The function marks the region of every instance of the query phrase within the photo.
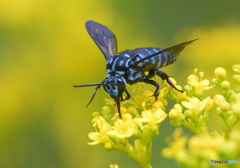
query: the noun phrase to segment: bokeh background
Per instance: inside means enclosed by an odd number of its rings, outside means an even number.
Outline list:
[[[117,35],[119,51],[141,47],[168,47],[184,41],[201,38],[186,48],[178,58],[177,62],[170,66],[162,69],[168,74],[176,79],[181,86],[186,85],[186,78],[196,68],[205,72],[206,77],[210,79],[214,76],[213,72],[216,67],[221,66],[231,72],[231,65],[239,63],[240,49],[240,1],[234,0],[230,1],[222,0],[203,1],[175,0],[170,1],[162,0],[155,0],[151,1],[137,0],[128,1],[124,0],[109,1],[59,0],[0,0],[0,168],[68,168],[107,167],[111,163],[116,163],[123,167],[134,167],[138,166],[124,154],[118,151],[106,152],[102,145],[88,147],[87,142],[89,142],[88,133],[94,130],[91,123],[91,113],[100,110],[105,103],[104,99],[109,97],[104,91],[98,92],[92,104],[87,109],[86,105],[90,99],[94,88],[73,88],[73,84],[81,84],[99,82],[103,80],[106,75],[105,68],[106,62],[100,51],[85,30],[85,22],[90,19],[99,22],[110,28]],[[178,167],[174,160],[167,160],[161,156],[160,151],[164,148],[166,135],[171,135],[174,129],[169,124],[169,120],[165,120],[160,129],[160,135],[154,139],[152,163],[153,167]],[[217,126],[217,119],[210,122],[210,128],[222,130]],[[168,110],[173,106],[169,104]],[[162,83],[159,78],[157,82]]]

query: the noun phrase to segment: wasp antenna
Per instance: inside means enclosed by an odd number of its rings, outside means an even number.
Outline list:
[[[90,84],[76,85],[72,86],[75,87],[82,87],[93,86],[97,86],[94,91],[92,95],[92,97],[90,101],[87,105],[87,107],[88,107],[90,103],[91,103],[95,96],[96,92],[103,84],[103,82],[99,83],[94,83]]]
[[[90,84],[85,84],[79,85],[75,85],[72,87],[82,87],[95,86],[101,86],[103,84],[101,83],[94,83]]]

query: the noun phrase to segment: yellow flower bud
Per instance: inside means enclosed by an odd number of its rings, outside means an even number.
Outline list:
[[[171,109],[169,113],[169,117],[171,120],[175,120],[179,118],[180,114],[178,110],[176,109]]]
[[[220,67],[216,68],[214,72],[215,72],[215,76],[219,79],[222,80],[226,79],[226,78],[227,73],[226,70]]]
[[[106,106],[102,107],[102,114],[106,115],[110,114],[111,110],[110,110],[109,106]]]
[[[179,104],[175,104],[174,107],[174,109],[176,109],[180,112],[182,112],[182,106]]]
[[[227,90],[230,88],[230,82],[228,81],[223,81],[221,84],[222,89]]]
[[[100,113],[98,112],[93,112],[92,115],[92,117],[96,117],[100,116]]]
[[[223,102],[225,103],[222,103],[220,108],[221,108],[222,111],[226,112],[230,110],[230,104],[227,102]]]
[[[98,121],[98,117],[94,117],[91,121],[92,124],[94,124]]]
[[[199,98],[203,96],[203,91],[201,90],[195,90],[195,94],[194,95]]]
[[[128,111],[131,115],[136,116],[138,113],[137,109],[135,107],[131,106],[129,108],[128,106]]]
[[[186,92],[181,93],[183,92],[179,92],[177,95],[177,99],[180,101],[184,101],[187,97]]]
[[[193,114],[191,110],[185,110],[184,114],[189,118],[192,118],[193,116]]]
[[[198,68],[195,68],[194,71],[195,77],[197,74]]]
[[[221,106],[221,104],[225,102],[225,100],[223,96],[221,95],[215,95],[214,99],[215,103],[219,106]]]
[[[188,76],[187,79],[187,80],[190,86],[191,85],[192,86],[193,84],[194,86],[197,80],[198,82],[198,77],[192,74]]]
[[[188,85],[186,85],[185,84],[184,89],[187,93],[191,92],[192,88]]]
[[[168,101],[166,99],[162,99],[161,101],[163,105],[163,106],[167,106],[168,105]]]
[[[204,72],[199,72],[200,79],[202,79],[204,76]]]
[[[108,142],[104,144],[104,147],[107,151],[114,150],[114,144],[110,142]]]
[[[210,100],[206,106],[205,109],[206,112],[209,112],[213,110],[216,106],[215,101],[214,100]]]
[[[163,108],[163,103],[161,101],[157,101],[151,106],[156,109],[161,108]]]
[[[128,110],[127,109],[126,107],[122,106],[121,106],[120,110],[122,114],[126,114]]]

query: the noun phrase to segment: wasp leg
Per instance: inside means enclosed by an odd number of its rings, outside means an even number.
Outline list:
[[[95,96],[96,92],[101,86],[102,85],[97,85],[97,86],[94,91],[92,97],[90,101],[87,105],[88,108],[89,105],[92,101]]]
[[[125,100],[121,94],[120,99],[120,101],[124,101]]]
[[[151,69],[149,72],[147,77],[149,78],[153,78],[156,74],[156,70],[155,69]]]
[[[142,81],[145,83],[147,83],[155,86],[156,88],[156,89],[153,95],[155,98],[156,101],[158,99],[159,91],[159,85],[156,81],[152,80],[150,80],[147,78]]]
[[[152,68],[157,72],[155,73],[163,79],[161,80],[166,80],[169,85],[176,90],[180,92],[183,92],[183,90],[180,90],[176,88],[174,84],[170,81],[169,77],[166,73],[159,69],[155,68]]]
[[[126,100],[130,99],[131,96],[130,95],[128,91],[126,89],[125,91],[127,95],[128,96],[124,99]]]
[[[124,99],[122,96],[121,94],[121,101],[127,100],[130,99],[131,96],[130,95],[128,91],[126,89],[125,91],[127,95],[128,96]]]

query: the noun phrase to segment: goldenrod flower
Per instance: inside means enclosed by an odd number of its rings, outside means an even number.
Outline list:
[[[155,99],[153,95],[153,92],[147,87],[150,87],[145,84],[140,84],[142,83],[138,84],[137,84],[135,89],[133,91],[133,95],[134,93],[133,99],[128,100],[128,102],[135,106],[136,107],[141,109],[142,108],[142,104],[145,102],[151,101],[149,102],[152,103],[156,100]]]
[[[218,134],[214,134],[210,135],[206,133],[200,136],[193,136],[190,138],[185,137],[187,136],[182,136],[182,129],[176,129],[173,135],[173,142],[170,142],[169,147],[164,148],[162,152],[163,156],[170,158],[174,158],[181,165],[188,168],[197,167],[211,167],[210,162],[211,159],[218,160],[230,160],[239,159],[240,145],[240,131],[234,131],[230,134],[230,138],[226,139],[223,135]],[[229,159],[229,155],[230,156],[235,159]]]
[[[186,87],[187,90],[190,95],[191,95],[192,92],[192,95],[199,97],[202,97],[203,93],[203,91],[208,90],[214,87],[215,86],[209,86],[209,80],[205,79],[203,79],[204,75],[204,72],[199,72],[199,76],[198,78],[197,73],[198,69],[194,69],[194,74],[188,76],[187,81],[188,79],[188,83],[190,87],[191,88]]]
[[[134,120],[138,120],[142,122],[142,123],[146,123],[150,126],[153,126],[159,124],[166,119],[167,115],[161,108],[158,108],[163,106],[161,105],[159,105],[159,107],[152,109],[150,109],[146,110],[145,107],[145,103],[143,103],[143,107],[144,111],[143,111],[141,116],[142,116],[141,118],[137,118]],[[157,101],[156,103],[158,104],[162,104],[161,103]],[[155,107],[158,105],[152,105]]]
[[[169,117],[171,120],[175,120],[178,119],[182,110],[180,111],[174,108],[172,109],[171,109],[169,113]],[[176,103],[174,107],[177,105]],[[181,107],[181,106],[180,105],[180,107]]]
[[[163,149],[162,152],[163,155],[168,158],[177,158],[181,160],[183,158],[188,156],[186,156],[187,154],[187,150],[186,152],[185,147],[187,142],[187,138],[180,135],[182,135],[182,129],[179,128],[178,130],[177,128],[173,134],[173,136],[174,142],[172,143],[169,141],[166,142],[169,143],[170,146]]]
[[[118,119],[118,120],[114,122],[113,129],[107,132],[108,136],[121,139],[127,138],[131,137],[134,133],[134,132],[138,130],[136,124],[133,122],[132,117],[130,114],[125,114],[124,116],[123,114],[123,119]]]
[[[228,81],[223,81],[221,84],[221,88],[224,90],[226,90],[230,89],[230,82]]]
[[[183,110],[181,105],[179,104],[175,104],[173,108],[171,109],[169,113],[169,117],[171,121],[170,124],[173,126],[178,126],[183,125],[183,124],[185,121],[186,117],[182,112]]]
[[[115,104],[112,99],[106,101],[107,106],[103,107],[100,113],[95,111],[92,115],[92,122],[96,131],[89,133],[89,138],[94,141],[87,144],[91,145],[104,144],[105,150],[119,150],[124,152],[132,159],[138,163],[143,167],[151,168],[150,161],[151,157],[152,139],[159,134],[159,127],[168,115],[165,111],[165,107],[168,103],[166,96],[177,102],[169,112],[170,126],[182,126],[197,134],[189,138],[182,136],[182,129],[177,129],[173,135],[173,142],[168,142],[169,146],[163,149],[162,154],[168,158],[173,158],[179,163],[185,167],[209,167],[211,159],[220,160],[224,159],[227,160],[229,155],[234,158],[239,158],[240,148],[240,132],[233,130],[233,127],[240,121],[240,74],[234,75],[233,77],[237,84],[236,90],[231,89],[231,82],[226,80],[227,71],[220,67],[215,69],[216,78],[212,80],[214,86],[209,86],[209,80],[203,78],[205,73],[201,72],[197,73],[198,69],[194,69],[194,74],[188,76],[188,85],[183,88],[187,92],[181,93],[171,88],[166,83],[167,87],[160,89],[160,93],[157,102],[153,96],[153,92],[144,84],[138,84],[133,92],[132,99],[124,101],[121,105],[122,120],[119,118]],[[209,132],[207,124],[214,109],[224,122],[222,134],[215,131]],[[215,87],[219,90],[212,100],[210,96],[204,97],[203,92]],[[238,73],[240,72],[240,65],[234,65],[233,70]],[[180,88],[173,79],[170,80],[179,88]],[[109,167],[118,167],[116,164]],[[112,108],[116,112],[112,113]]]
[[[205,98],[205,99],[201,101],[197,98],[189,98],[188,101],[183,101],[182,104],[187,110],[188,108],[188,113],[185,115],[188,115],[188,117],[195,117],[199,116],[200,113],[204,110],[206,106],[209,102],[210,101],[210,97],[209,97]]]
[[[106,100],[106,104],[109,105],[103,107],[101,113],[95,112],[92,116],[94,117],[92,121],[97,132],[90,132],[88,137],[94,141],[87,144],[94,145],[98,144],[103,143],[106,150],[111,150],[116,149],[127,153],[133,160],[137,162],[144,167],[151,167],[150,163],[151,153],[151,145],[153,137],[158,134],[158,129],[161,123],[166,119],[167,115],[165,111],[163,110],[165,105],[167,105],[167,101],[164,99],[167,94],[167,88],[160,89],[159,101],[155,102],[155,98],[150,96],[154,93],[148,89],[147,89],[146,85],[141,84],[134,90],[133,99],[124,101],[121,105],[122,120],[118,115],[117,110],[114,106],[114,100]],[[130,137],[134,138],[134,146],[128,142]],[[111,114],[111,109],[110,105],[114,107],[115,115]],[[123,105],[127,104],[127,103],[131,105],[128,108]]]
[[[203,88],[208,88],[209,82],[205,81],[206,82],[201,81],[196,74],[197,70],[193,71],[195,75],[190,75],[188,79],[188,85],[184,87],[188,94],[185,99],[174,105],[173,109],[170,110],[169,117],[170,117],[172,126],[184,126],[196,134],[198,134],[189,138],[180,135],[179,131],[176,131],[173,136],[174,141],[169,144],[169,147],[165,148],[162,152],[163,155],[168,158],[173,158],[184,167],[210,167],[210,160],[229,160],[229,157],[239,160],[240,146],[240,132],[233,129],[233,127],[240,121],[240,75],[238,74],[233,76],[233,77],[237,84],[237,88],[233,91],[230,87],[230,82],[226,80],[227,71],[220,67],[215,69],[216,78],[212,80],[217,89],[220,91],[220,94],[216,94],[212,100],[209,96],[204,99],[202,95],[195,92],[196,86],[203,86]],[[221,134],[214,131],[212,133],[208,131],[206,124],[211,116],[210,117],[210,112],[214,110],[215,109],[217,113],[224,121],[223,129],[223,133]],[[240,65],[234,65],[233,70],[238,73],[240,72]],[[181,116],[185,116],[187,119],[180,120]],[[200,78],[203,78],[203,73],[199,73]],[[199,87],[201,91],[207,90]]]
[[[93,142],[89,142],[88,144],[91,145],[96,145],[102,143],[106,143],[110,141],[109,137],[108,137],[107,133],[111,128],[111,126],[101,117],[99,117],[99,118],[93,126],[95,127],[96,131],[97,132],[90,132],[89,134],[89,138],[93,140]]]
[[[205,108],[205,112],[210,112],[215,109],[216,105],[215,101],[212,99],[210,100],[209,101],[206,105]]]

